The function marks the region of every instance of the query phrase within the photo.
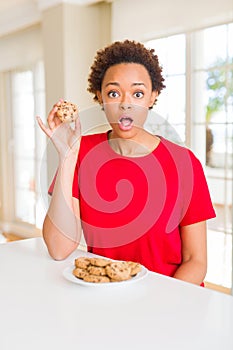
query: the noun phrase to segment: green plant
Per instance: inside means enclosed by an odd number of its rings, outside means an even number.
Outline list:
[[[208,102],[206,108],[206,165],[211,166],[211,154],[212,148],[214,141],[214,136],[212,130],[209,126],[211,119],[213,114],[222,110],[232,103],[233,103],[233,58],[226,60],[219,58],[212,64],[207,73],[206,85],[208,92]]]
[[[226,106],[233,101],[233,57],[225,61],[224,59],[218,58],[209,69],[207,73],[206,86],[209,94],[208,103],[206,107],[206,119],[207,123],[209,123],[213,114],[214,113],[222,110]]]

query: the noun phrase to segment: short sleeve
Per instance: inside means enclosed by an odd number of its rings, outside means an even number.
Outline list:
[[[79,166],[79,162],[78,160],[75,168],[73,181],[72,192],[73,197],[78,198],[79,198],[79,187],[78,174]]]
[[[185,213],[184,214],[182,219],[180,223],[181,226],[184,226],[203,221],[213,218],[216,216],[211,199],[209,190],[205,175],[201,164],[199,160],[195,156],[191,151],[190,153],[193,170],[193,179],[192,192],[189,204]]]

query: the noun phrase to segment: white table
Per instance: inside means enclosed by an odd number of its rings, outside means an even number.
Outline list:
[[[79,349],[108,350],[152,349],[165,350],[182,349],[233,350],[233,297],[153,273],[149,273],[145,278],[137,282],[119,285],[91,287],[83,286],[67,281],[62,274],[63,269],[73,263],[74,258],[83,255],[83,251],[78,250],[66,260],[61,262],[54,261],[49,257],[44,242],[40,237],[22,241],[0,244],[0,350],[7,350],[75,350]]]

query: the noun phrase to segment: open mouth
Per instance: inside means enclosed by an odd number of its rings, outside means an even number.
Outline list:
[[[133,124],[133,119],[127,116],[123,116],[119,119],[118,123],[121,130],[130,130],[132,128]]]

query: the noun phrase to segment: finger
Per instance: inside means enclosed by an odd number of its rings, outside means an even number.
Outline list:
[[[50,129],[53,129],[55,126],[55,120],[54,122],[55,115],[57,111],[57,105],[54,105],[53,109],[49,112],[47,120],[48,124]]]
[[[56,113],[54,117],[54,121],[56,128],[58,125],[59,127],[61,123],[62,125],[62,122],[58,116],[57,115]]]
[[[44,133],[49,137],[51,137],[52,133],[51,133],[50,129],[46,128],[46,127],[43,122],[39,116],[36,116],[36,117],[38,124]]]
[[[47,119],[48,124],[51,130],[58,126],[62,123],[60,119],[57,115],[57,110],[60,105],[64,102],[64,99],[60,98],[58,102],[57,102],[53,105],[53,109],[50,112]]]
[[[60,106],[64,101],[63,97],[62,99],[61,97],[53,106],[53,108],[57,106]]]

